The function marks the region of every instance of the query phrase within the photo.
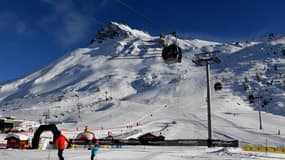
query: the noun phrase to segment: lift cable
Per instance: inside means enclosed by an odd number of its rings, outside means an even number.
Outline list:
[[[161,28],[159,25],[152,20],[146,16],[141,12],[133,8],[129,5],[121,0],[113,0],[129,10],[133,13],[142,18],[147,22],[156,28],[160,30],[159,28]]]

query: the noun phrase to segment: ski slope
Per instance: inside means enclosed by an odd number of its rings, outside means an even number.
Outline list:
[[[110,130],[115,136],[136,130],[135,134],[124,138],[135,138],[147,132],[164,135],[167,139],[208,139],[208,129],[206,94],[206,73],[205,66],[198,66],[191,62],[195,54],[207,51],[221,51],[217,54],[222,60],[222,64],[211,64],[211,87],[212,135],[213,139],[231,140],[238,139],[241,145],[258,145],[279,146],[285,143],[285,127],[282,123],[285,119],[284,89],[283,78],[285,59],[281,52],[285,44],[284,38],[278,35],[272,40],[262,40],[255,42],[241,42],[237,45],[230,43],[222,43],[199,40],[186,40],[178,39],[177,43],[183,50],[183,56],[182,63],[166,65],[160,56],[162,49],[159,45],[159,38],[121,24],[113,22],[98,34],[101,39],[96,38],[85,48],[80,48],[75,50],[45,67],[27,76],[6,84],[2,84],[0,95],[2,116],[16,116],[21,119],[44,121],[43,113],[47,111],[50,115],[49,122],[54,123],[71,139],[87,126],[99,137],[105,137]],[[248,153],[238,149],[204,148],[194,147],[170,148],[140,147],[132,148],[128,147],[121,149],[101,149],[100,159],[222,159],[275,159],[282,159],[283,155],[277,155],[258,153]],[[1,156],[16,159],[15,152],[23,157],[27,156],[29,160],[47,157],[49,151],[34,151],[0,150]],[[66,159],[84,159],[89,158],[89,151],[83,150],[66,150]],[[263,130],[259,129],[258,109],[265,99],[270,102],[261,110]],[[218,92],[214,90],[215,82],[222,82],[224,88]],[[251,95],[263,97],[250,104],[247,97]],[[168,40],[169,44],[175,41],[175,37],[169,36]],[[245,84],[249,86],[248,90],[242,89]],[[57,155],[53,149],[51,155]],[[260,80],[256,79],[258,73]]]

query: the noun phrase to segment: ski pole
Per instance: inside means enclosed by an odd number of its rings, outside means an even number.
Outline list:
[[[48,160],[50,160],[50,149],[48,149]]]

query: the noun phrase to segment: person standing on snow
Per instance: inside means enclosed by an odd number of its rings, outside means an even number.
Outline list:
[[[93,145],[95,146],[91,148],[91,160],[94,160],[94,156],[96,156],[97,152],[98,152],[100,147],[98,142],[97,142]]]
[[[57,145],[58,149],[58,154],[59,160],[64,160],[64,158],[62,154],[63,154],[63,150],[65,149],[65,142],[67,142],[68,144],[69,141],[61,132],[60,133],[57,137],[54,143],[55,144]]]

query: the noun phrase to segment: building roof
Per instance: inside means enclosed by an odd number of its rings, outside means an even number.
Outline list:
[[[30,138],[26,135],[25,135],[17,133],[9,133],[5,138],[5,140],[7,140],[11,138],[15,138],[21,140],[27,140]]]

